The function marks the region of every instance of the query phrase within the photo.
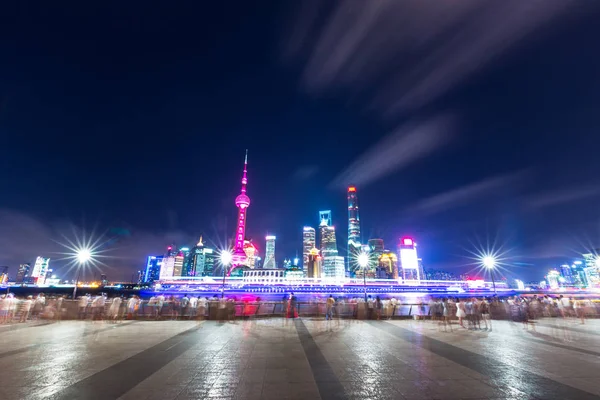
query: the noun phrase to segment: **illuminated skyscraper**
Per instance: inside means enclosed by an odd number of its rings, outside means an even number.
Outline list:
[[[201,236],[198,242],[187,254],[184,263],[182,276],[212,276],[214,265],[214,254],[213,249],[206,247],[203,242],[202,238]]]
[[[242,181],[241,193],[236,197],[235,202],[236,206],[238,209],[238,216],[237,220],[233,254],[231,268],[242,265],[246,265],[247,261],[247,257],[244,248],[245,230],[247,210],[250,204],[250,198],[246,195],[247,177],[247,149],[246,151]]]
[[[421,277],[419,261],[417,255],[416,244],[412,238],[408,237],[402,237],[400,241],[398,248],[402,277],[405,280],[416,280],[425,279],[425,277]]]
[[[350,186],[347,193],[348,203],[348,238],[347,261],[347,271],[352,271],[356,270],[357,265],[356,261],[357,257],[361,250],[360,225],[359,210],[356,187],[354,186]]]
[[[320,237],[320,248],[322,257],[324,258],[328,256],[337,256],[337,248],[335,232],[335,228],[331,224],[331,211],[320,211],[320,218],[321,218],[319,227]]]
[[[163,260],[163,256],[148,256],[147,264],[144,276],[143,281],[147,283],[151,283],[160,279],[160,274]]]
[[[28,283],[30,275],[31,269],[31,267],[29,263],[23,263],[25,264],[20,264],[16,277],[16,283],[20,284],[21,283]]]
[[[277,265],[275,257],[275,244],[276,236],[271,235],[267,236],[266,235],[265,260],[262,268],[269,269],[273,269],[277,268]]]
[[[306,225],[303,229],[303,253],[302,266],[306,275],[308,270],[309,256],[312,249],[316,247],[316,233],[314,228]]]
[[[43,285],[45,282],[50,260],[49,258],[38,256],[34,265],[33,272],[32,270],[31,276],[35,284],[39,285]]]
[[[174,267],[173,272],[173,276],[184,276],[186,275],[183,275],[184,269],[184,262],[186,258],[189,258],[189,254],[190,254],[189,248],[185,247],[179,250],[175,256]]]
[[[331,210],[327,210],[323,211],[320,211],[319,214],[319,222],[321,226],[323,223],[323,221],[325,221],[325,225],[330,226],[332,226],[332,221]]]
[[[167,251],[163,257],[162,263],[159,276],[160,280],[173,278],[174,274],[175,264],[175,259],[177,252],[174,245],[172,245],[167,247]]]

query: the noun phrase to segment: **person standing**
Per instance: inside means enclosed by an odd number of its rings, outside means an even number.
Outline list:
[[[117,321],[119,317],[119,313],[122,301],[121,297],[114,297],[112,301],[109,308],[108,314],[111,321],[115,322]]]
[[[18,322],[23,322],[21,323],[27,322],[33,302],[33,298],[30,294],[22,303],[20,321]]]
[[[331,294],[328,299],[327,297],[326,304],[326,320],[331,320],[333,317],[333,308],[335,304],[335,300]]]
[[[186,293],[182,298],[180,304],[180,311],[181,319],[184,319],[184,317],[189,317],[189,313],[190,299]]]
[[[81,296],[78,302],[78,318],[81,319],[86,319],[87,308],[89,304],[90,297],[88,293],[87,295],[83,296]]]
[[[138,303],[137,295],[134,295],[128,300],[127,305],[127,311],[128,319],[132,320],[133,318],[134,320],[137,315]]]
[[[208,301],[206,297],[202,296],[203,297],[198,297],[198,305],[197,318],[202,320],[205,318]]]
[[[189,301],[189,319],[195,319],[197,314],[197,312],[198,298],[196,297],[190,296]]]
[[[296,318],[298,317],[297,308],[297,298],[293,292],[291,292],[290,301],[290,317],[292,318]]]
[[[368,313],[367,314],[367,319],[369,319],[369,320],[373,319],[374,309],[374,301],[370,294],[369,296],[368,294],[367,303],[367,309]]]
[[[464,328],[463,320],[466,316],[465,305],[462,299],[458,299],[458,303],[456,304],[457,308],[457,310],[456,315],[459,320],[459,325]]]

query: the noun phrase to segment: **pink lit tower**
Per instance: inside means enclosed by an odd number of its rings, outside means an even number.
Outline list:
[[[250,204],[250,198],[246,195],[247,177],[247,157],[248,151],[246,151],[242,181],[241,193],[236,197],[235,202],[236,206],[238,209],[238,214],[235,238],[235,243],[232,260],[232,268],[242,265],[246,265],[247,261],[247,256],[244,250],[245,228],[247,210]]]

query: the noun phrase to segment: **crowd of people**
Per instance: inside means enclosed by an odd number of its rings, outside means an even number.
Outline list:
[[[167,319],[205,319],[233,320],[237,317],[249,318],[258,315],[269,314],[295,318],[301,315],[325,316],[326,320],[342,317],[379,320],[402,316],[422,320],[429,319],[436,322],[446,330],[452,330],[455,322],[463,329],[491,329],[492,319],[507,319],[528,325],[532,320],[544,317],[578,318],[584,324],[587,316],[596,315],[596,307],[590,299],[583,300],[561,295],[557,297],[545,296],[512,297],[501,299],[495,296],[486,298],[422,298],[405,305],[395,297],[383,299],[377,296],[347,298],[330,296],[300,303],[294,293],[286,294],[280,302],[261,302],[260,298],[238,300],[234,297],[227,298],[217,294],[193,296],[186,294],[180,296],[157,294],[143,301],[138,295],[109,297],[105,293],[82,295],[74,302],[67,301],[64,295],[46,297],[44,293],[19,299],[11,293],[0,296],[0,324],[40,319],[59,320],[66,318],[115,321],[143,318],[156,320]]]

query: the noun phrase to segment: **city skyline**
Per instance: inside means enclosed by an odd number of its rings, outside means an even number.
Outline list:
[[[60,275],[69,260],[59,261],[63,234],[73,240],[71,229],[105,234],[111,254],[109,275],[127,279],[145,264],[146,256],[163,250],[166,243],[184,243],[191,247],[202,234],[212,248],[222,247],[235,231],[236,211],[231,202],[239,193],[240,163],[245,149],[250,149],[251,206],[246,234],[264,254],[264,235],[276,234],[278,260],[301,254],[302,226],[315,226],[315,211],[332,210],[340,255],[346,256],[347,187],[354,184],[359,191],[361,239],[383,238],[388,246],[404,234],[416,238],[427,267],[460,273],[477,241],[496,240],[512,253],[514,271],[527,279],[600,246],[600,211],[594,206],[600,197],[596,105],[600,99],[599,58],[593,51],[600,7],[591,3],[577,8],[553,1],[554,7],[496,4],[491,2],[474,10],[473,2],[445,10],[443,23],[437,23],[438,11],[419,5],[412,9],[401,2],[360,4],[345,19],[337,4],[265,1],[259,5],[243,3],[233,11],[220,3],[148,7],[143,14],[133,4],[91,13],[85,5],[68,13],[47,5],[5,5],[6,22],[0,44],[5,59],[0,68],[0,131],[2,197],[0,207],[0,266],[10,266],[12,275],[21,263],[34,264],[36,256],[47,256]],[[499,16],[490,27],[480,23],[480,13]],[[397,27],[393,22],[396,14],[415,22]],[[136,23],[129,24],[131,15],[140,15]]]

